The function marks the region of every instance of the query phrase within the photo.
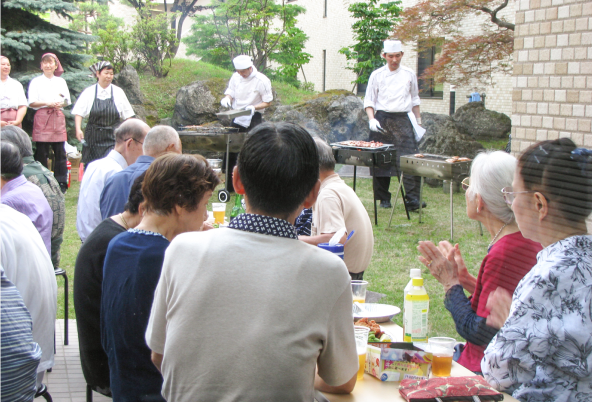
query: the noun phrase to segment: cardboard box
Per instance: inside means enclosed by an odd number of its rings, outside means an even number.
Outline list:
[[[72,166],[70,175],[71,177],[71,181],[79,181],[79,168],[77,167],[73,167]]]
[[[409,343],[401,342],[393,343],[387,342],[385,343],[372,343],[368,345],[365,371],[369,374],[383,381],[400,381],[404,379],[428,379],[431,371],[432,353],[425,352]]]

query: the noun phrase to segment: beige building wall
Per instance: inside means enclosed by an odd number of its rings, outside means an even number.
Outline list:
[[[350,4],[361,0],[293,0],[293,3],[306,7],[306,13],[300,16],[298,25],[309,37],[305,50],[313,56],[312,60],[303,67],[303,71],[299,75],[299,80],[313,82],[317,91],[323,91],[323,83],[326,90],[335,89],[344,89],[351,90],[355,87],[351,82],[356,78],[353,72],[346,69],[347,63],[345,56],[338,53],[339,49],[353,44],[352,24],[356,21],[347,10]],[[490,109],[510,115],[512,108],[512,77],[505,75],[499,74],[494,76],[492,81],[496,85],[456,88],[456,108],[468,102],[467,96],[476,90],[480,93],[486,92],[486,107]],[[448,114],[450,109],[450,85],[444,84],[443,99],[422,99],[421,111],[442,114]],[[412,44],[408,44],[403,46],[405,54],[403,64],[417,72],[417,56]],[[463,23],[464,31],[468,33],[481,32],[481,27],[488,19],[484,16],[480,18],[473,18]],[[508,6],[499,14],[510,22],[514,22],[515,2],[511,1]],[[418,0],[403,0],[403,8],[416,4]]]
[[[592,148],[592,3],[588,0],[520,0],[516,14],[515,59],[513,82],[512,151],[518,153],[537,141],[568,137],[581,146]]]

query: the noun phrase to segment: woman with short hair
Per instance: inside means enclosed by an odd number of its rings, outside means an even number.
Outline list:
[[[75,120],[76,136],[79,141],[83,142],[82,157],[81,162],[87,165],[93,161],[105,157],[114,147],[116,141],[114,131],[123,121],[133,117],[135,113],[124,92],[120,87],[112,84],[114,76],[114,67],[107,61],[100,61],[89,67],[93,77],[97,79],[97,83],[85,89],[81,94],[72,110]],[[84,132],[81,127],[82,119],[89,117]]]
[[[43,74],[33,79],[29,84],[28,97],[29,107],[36,110],[32,134],[32,140],[36,142],[35,159],[48,168],[48,159],[50,147],[54,153],[54,162],[53,171],[63,193],[67,192],[67,158],[64,144],[67,139],[66,122],[62,109],[71,104],[70,93],[66,82],[61,76],[64,72],[60,62],[56,55],[52,53],[45,53],[41,59],[41,67]]]
[[[592,151],[577,147],[569,138],[536,143],[521,154],[512,185],[503,189],[506,199],[513,209],[518,226],[525,237],[542,244],[544,248],[537,256],[537,262],[517,287],[512,298],[505,291],[495,292],[488,306],[492,311],[487,323],[501,329],[486,349],[481,367],[485,377],[490,384],[521,401],[545,400],[563,402],[592,400],[592,236],[588,233],[586,221],[592,211]],[[511,300],[511,306],[503,308],[499,300]]]
[[[0,126],[3,127],[11,125],[22,127],[22,121],[26,113],[28,102],[22,84],[9,76],[11,69],[10,61],[7,57],[0,55],[0,107],[1,111],[0,118]]]
[[[198,231],[202,226],[206,211],[206,207],[214,189],[219,183],[218,177],[202,156],[167,154],[156,159],[147,170],[142,187],[144,213],[141,222],[137,227],[120,234],[110,242],[103,267],[103,283],[101,301],[101,341],[109,362],[111,391],[114,400],[145,401],[163,401],[161,394],[162,376],[151,361],[151,350],[147,347],[144,337],[149,318],[155,289],[159,280],[165,252],[171,241],[179,234],[190,231]]]
[[[466,211],[469,218],[481,222],[491,236],[487,254],[482,262],[477,278],[469,274],[460,252],[459,245],[452,246],[448,241],[442,241],[437,248],[431,241],[419,242],[420,259],[428,268],[434,277],[444,286],[446,307],[451,313],[458,332],[467,342],[460,356],[455,356],[460,364],[479,374],[484,350],[498,330],[485,324],[488,313],[486,305],[490,293],[500,286],[511,292],[535,263],[537,252],[541,250],[540,244],[524,238],[518,228],[511,208],[505,203],[501,189],[511,184],[516,166],[516,158],[502,151],[480,153],[472,162],[470,180],[464,179],[463,186],[466,190]],[[464,290],[472,294],[470,298],[466,296]]]

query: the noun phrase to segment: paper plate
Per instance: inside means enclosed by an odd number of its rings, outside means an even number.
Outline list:
[[[363,303],[359,305],[363,308],[362,312],[354,303],[353,308],[353,316],[355,320],[363,318],[367,318],[373,320],[377,322],[383,322],[390,321],[394,315],[400,313],[401,309],[398,307],[390,305],[375,303]]]

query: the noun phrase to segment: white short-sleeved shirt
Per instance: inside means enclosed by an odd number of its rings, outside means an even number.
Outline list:
[[[55,76],[47,78],[44,74],[33,79],[29,84],[28,97],[28,101],[29,105],[35,102],[62,102],[67,99],[67,105],[71,104],[70,94],[66,82],[63,78]],[[38,108],[32,108],[36,110],[47,107],[45,106]]]
[[[28,102],[26,97],[24,91],[22,84],[16,80],[10,77],[8,77],[5,83],[0,81],[0,108],[5,109],[17,109],[21,106],[28,106]]]
[[[115,85],[111,84],[106,88],[102,88],[98,83],[85,89],[81,94],[72,110],[72,114],[86,117],[90,114],[95,98],[95,88],[97,93],[96,97],[101,100],[110,99],[111,97],[111,89],[113,89],[113,95],[115,106],[119,113],[121,120],[125,120],[135,115],[135,113],[124,92],[121,88]]]
[[[229,95],[233,98],[232,105],[232,109],[243,109],[247,106],[252,105],[254,106],[262,102],[271,102],[273,99],[271,81],[262,73],[255,71],[249,77],[245,79],[235,72],[231,77],[228,87],[225,92],[225,95]],[[262,112],[264,108],[259,111]]]
[[[391,72],[386,64],[372,73],[369,80],[364,100],[364,108],[371,107],[376,111],[381,110],[387,112],[411,112],[413,107],[420,105],[419,91],[416,74],[409,68],[401,65],[397,70]]]

